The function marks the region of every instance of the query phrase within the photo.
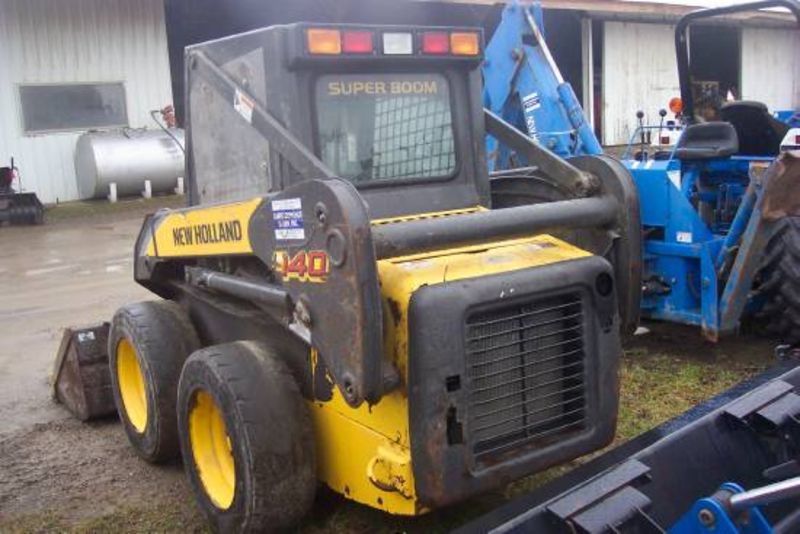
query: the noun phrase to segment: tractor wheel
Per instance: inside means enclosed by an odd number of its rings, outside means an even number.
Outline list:
[[[787,216],[780,221],[777,229],[767,245],[764,256],[765,260],[760,274],[761,284],[759,288],[765,295],[767,300],[760,314],[768,334],[778,336],[782,342],[793,345],[800,344],[800,217]]]
[[[235,342],[205,348],[194,353],[185,363],[178,387],[178,424],[184,467],[195,495],[214,529],[221,532],[255,532],[288,529],[297,524],[312,506],[316,488],[315,444],[310,416],[297,384],[285,363],[269,347],[253,342]]]
[[[109,359],[112,388],[116,406],[129,440],[138,454],[147,461],[157,463],[176,459],[180,452],[177,430],[177,416],[176,411],[177,385],[183,363],[189,355],[200,347],[197,334],[185,311],[176,303],[169,301],[148,301],[127,305],[119,309],[113,318],[109,334]]]
[[[570,199],[573,195],[554,182],[545,178],[539,174],[538,170],[532,169],[519,169],[512,171],[508,171],[495,175],[490,182],[490,190],[493,209],[497,209],[564,200]]]

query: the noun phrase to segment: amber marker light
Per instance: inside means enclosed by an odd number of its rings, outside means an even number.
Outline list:
[[[334,55],[341,54],[342,51],[340,31],[335,29],[315,28],[311,28],[307,30],[307,45],[309,53],[314,54]]]
[[[669,109],[673,114],[678,115],[682,113],[683,109],[683,103],[680,97],[673,97],[669,102]]]
[[[450,50],[452,55],[473,56],[479,54],[479,34],[474,32],[454,32],[450,34]]]

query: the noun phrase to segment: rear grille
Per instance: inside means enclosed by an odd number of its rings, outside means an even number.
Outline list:
[[[571,434],[584,428],[586,414],[582,298],[577,292],[474,313],[468,317],[466,324],[467,363],[470,380],[469,400],[470,440],[475,458],[481,460],[517,447],[548,440],[563,434]]]

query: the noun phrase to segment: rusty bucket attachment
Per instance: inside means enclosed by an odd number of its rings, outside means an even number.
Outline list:
[[[53,399],[62,404],[80,420],[85,421],[114,414],[116,410],[112,391],[107,349],[109,326],[108,322],[102,324],[81,328],[66,328],[56,357],[53,379]]]

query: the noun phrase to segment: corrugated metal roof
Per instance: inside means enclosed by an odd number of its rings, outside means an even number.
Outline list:
[[[59,83],[121,81],[125,83],[129,121],[131,127],[154,126],[147,112],[172,102],[162,0],[0,0],[0,165],[14,155],[22,175],[24,188],[36,191],[45,203],[78,198],[73,159],[75,143],[80,132],[58,133],[30,136],[23,135],[19,110],[18,85],[26,83]]]
[[[699,9],[696,5],[686,5],[679,2],[665,2],[646,0],[637,1],[619,0],[541,0],[543,6],[547,9],[554,9],[580,11],[585,13],[591,17],[614,20],[671,23],[686,14]],[[727,16],[715,19],[715,23],[731,23],[761,26],[785,26],[794,24],[794,19],[787,13],[772,11],[759,11]],[[435,0],[439,2],[480,5],[494,5],[497,0]],[[732,0],[726,3],[737,3]]]

